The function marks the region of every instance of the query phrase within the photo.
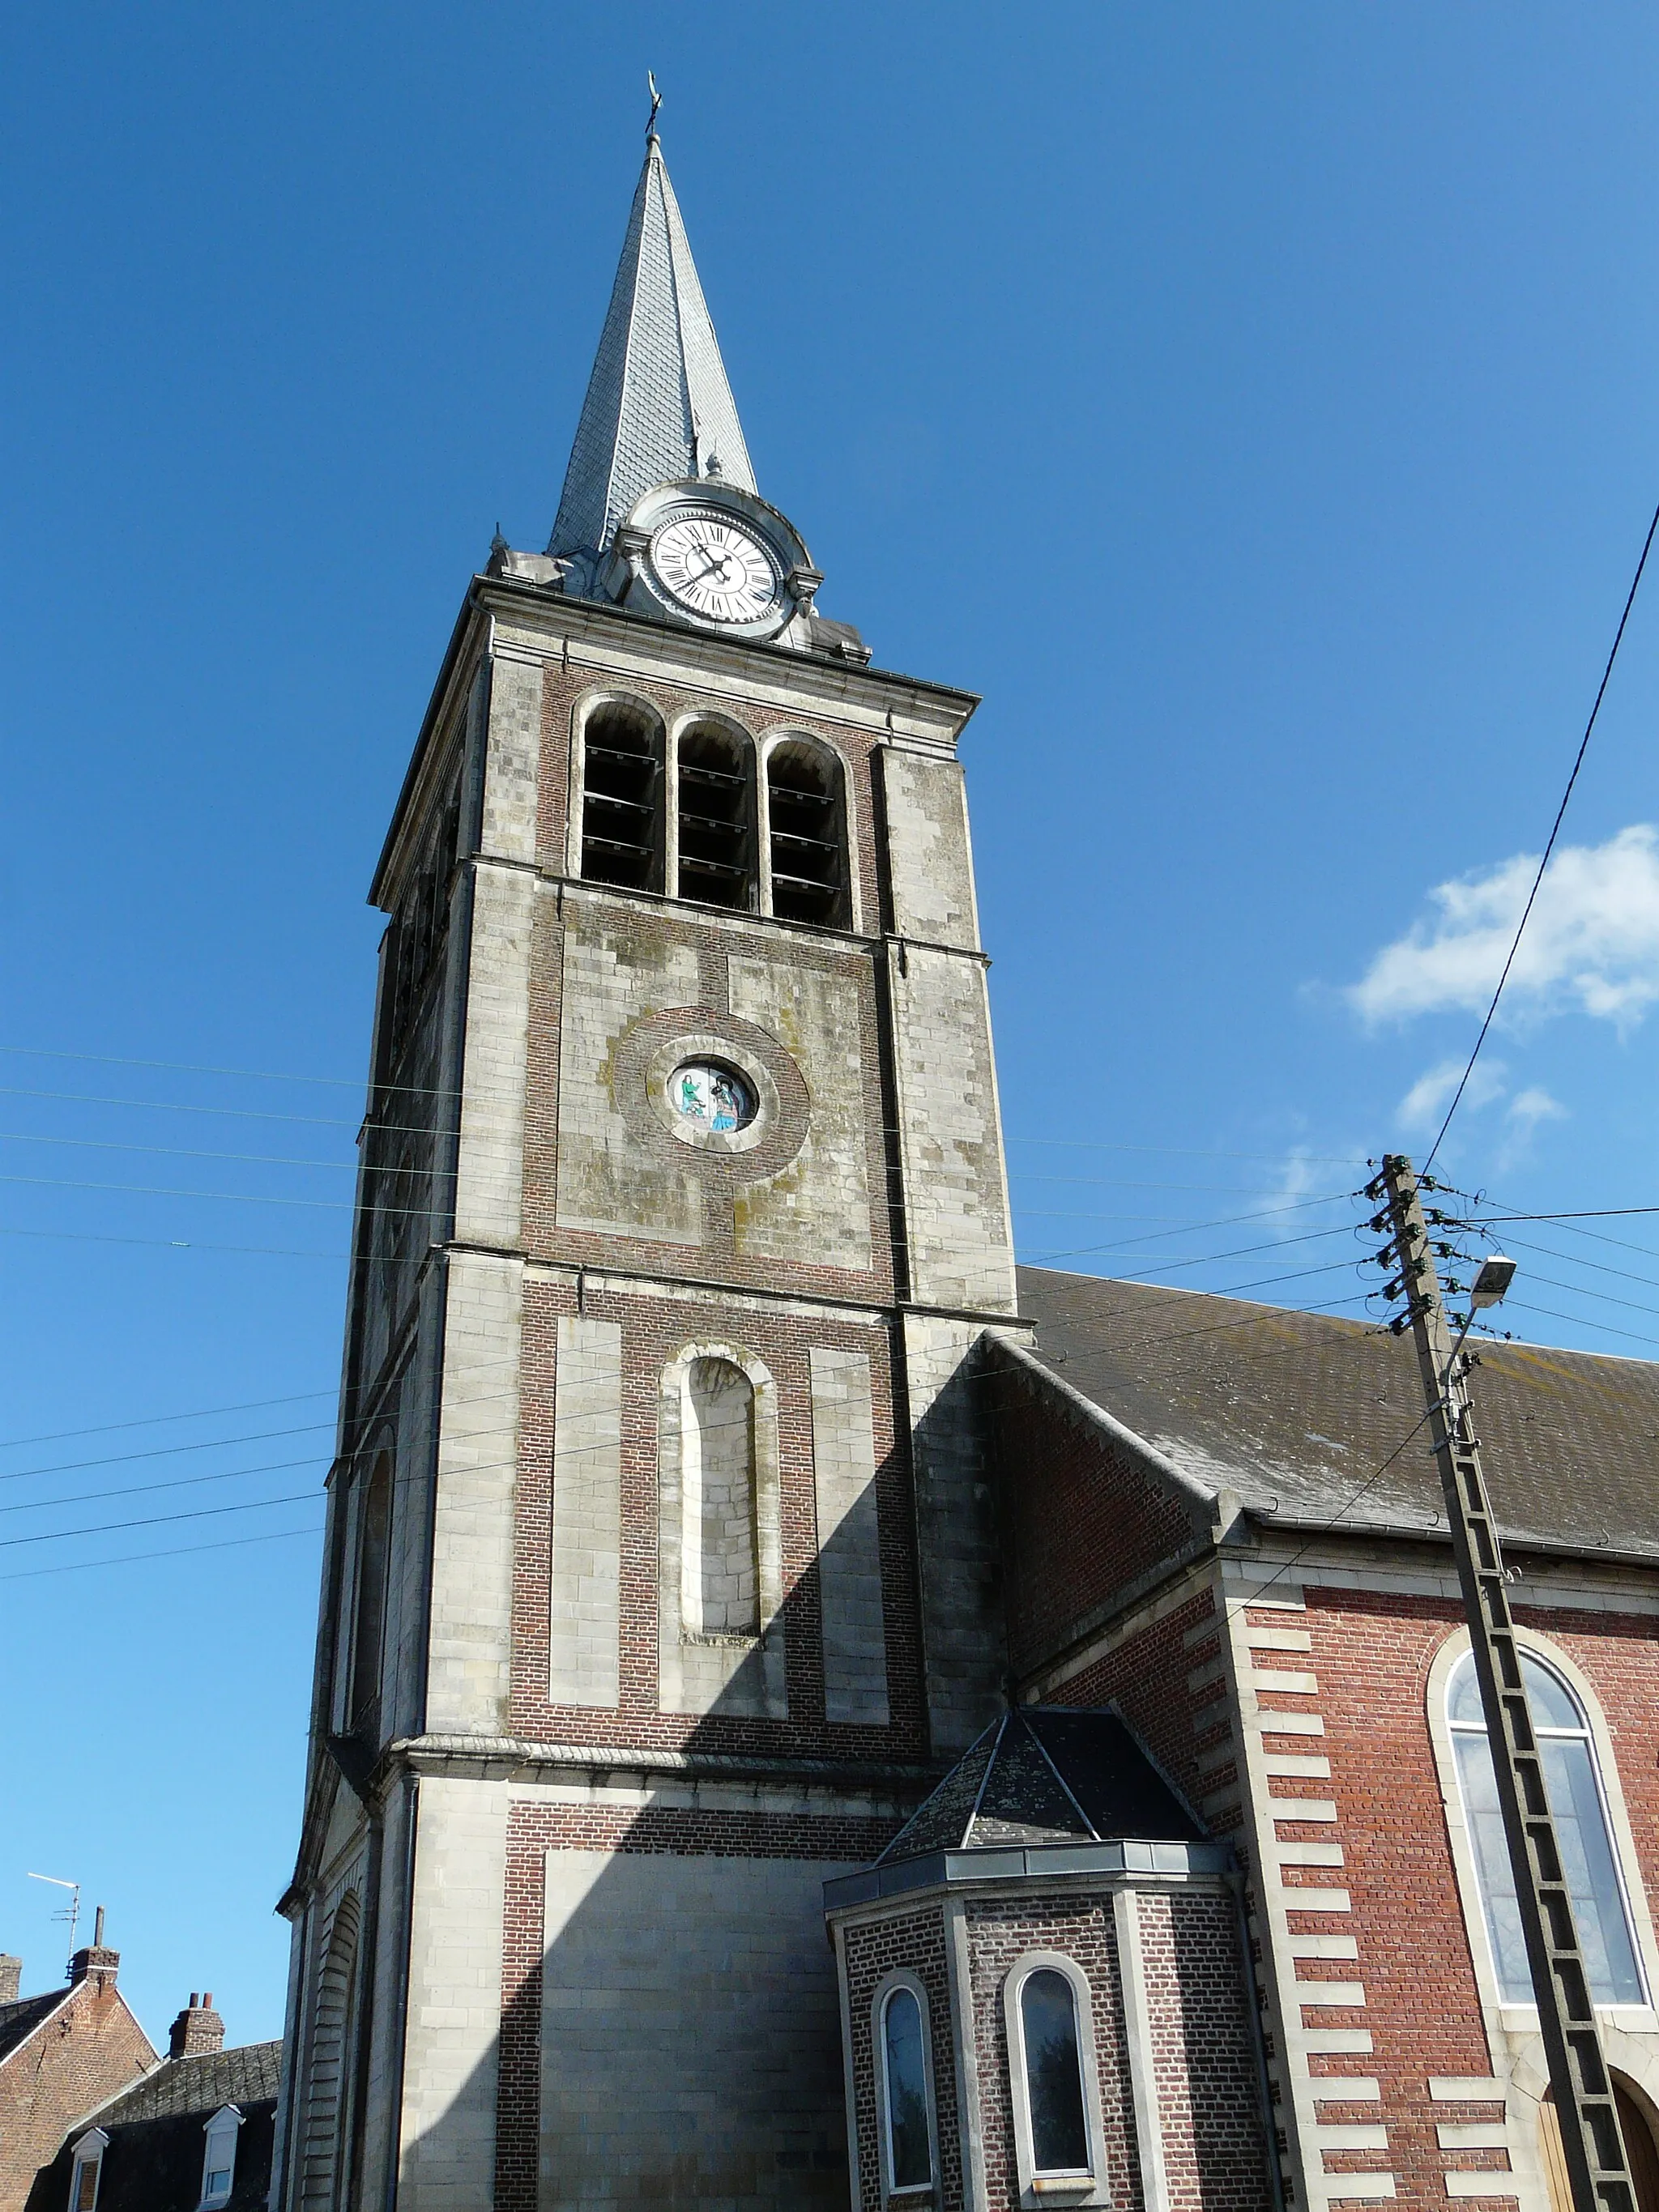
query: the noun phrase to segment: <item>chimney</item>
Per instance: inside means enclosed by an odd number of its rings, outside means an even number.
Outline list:
[[[206,1991],[198,2001],[198,1993],[191,1992],[188,2006],[177,2015],[170,2028],[168,2055],[170,2059],[219,2051],[224,2047],[224,2021],[213,2008],[212,1991]]]
[[[15,1955],[0,1954],[0,2005],[13,2003],[18,2000],[21,1981],[21,1959]]]
[[[72,1986],[91,1978],[98,1989],[114,1984],[119,1961],[119,1954],[104,1945],[105,1910],[100,1905],[95,1911],[94,1943],[76,1952],[70,1960],[69,1979]]]

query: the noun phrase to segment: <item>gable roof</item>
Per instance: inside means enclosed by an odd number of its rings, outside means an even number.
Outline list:
[[[1020,1267],[1019,1310],[1037,1323],[1034,1358],[1061,1382],[1133,1432],[1184,1478],[1212,1496],[1227,1487],[1265,1524],[1445,1536],[1439,1479],[1423,1416],[1423,1390],[1413,1342],[1375,1324],[1109,1279]],[[1659,1562],[1659,1364],[1483,1340],[1473,1390],[1492,1506],[1504,1538],[1544,1549]]]
[[[881,1854],[878,1867],[941,1851],[1133,1838],[1141,1841],[1198,1842],[1204,1833],[1121,1718],[1110,1711],[1024,1706],[1002,1715],[980,1737]]]
[[[0,2006],[0,2063],[3,2063],[33,2032],[72,1995],[72,1988],[64,1987],[41,1995],[14,2001]]]
[[[757,491],[738,416],[658,138],[653,131],[635,192],[613,290],[577,429],[548,551],[554,555],[604,551],[617,526],[647,490],[668,481],[707,476],[716,467],[721,480],[752,494]]]
[[[246,2109],[250,2103],[276,2098],[283,2045],[278,2040],[167,2059],[138,2082],[96,2110],[90,2118],[105,2130],[158,2118],[187,2115],[205,2119],[228,2102]]]

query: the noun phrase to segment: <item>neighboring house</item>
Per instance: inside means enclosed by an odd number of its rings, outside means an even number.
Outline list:
[[[67,2128],[79,2115],[104,2102],[155,2066],[158,2057],[117,1987],[119,1954],[103,1946],[103,1912],[100,1908],[94,1945],[77,1950],[70,1962],[69,1984],[38,1996],[19,1996],[21,1960],[0,1954],[0,2212],[21,2212],[38,2168],[53,2154]]]
[[[223,2049],[223,2024],[209,1992],[199,2004],[195,1995],[172,2026],[168,2057],[140,2081],[80,2118],[64,2136],[50,2164],[42,2166],[27,2197],[27,2212],[252,2212],[264,2203],[269,2188],[272,2132],[282,2047],[280,2041]]]

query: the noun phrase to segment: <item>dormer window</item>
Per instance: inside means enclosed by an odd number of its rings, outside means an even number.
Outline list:
[[[100,2184],[102,2158],[110,2139],[100,2130],[90,2130],[73,2148],[69,2212],[95,2212]]]
[[[207,2124],[201,2203],[202,2212],[226,2204],[231,2195],[234,2185],[238,2135],[244,2117],[234,2105],[228,2105],[215,2113]]]

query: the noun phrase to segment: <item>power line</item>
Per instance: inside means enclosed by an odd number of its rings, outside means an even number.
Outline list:
[[[1434,1142],[1419,1173],[1427,1175],[1465,1091],[1494,1017],[1540,889],[1594,730],[1659,522],[1659,507],[1656,507],[1577,752],[1541,858],[1494,993],[1468,1062]]]
[[[173,1547],[168,1550],[23,1570],[0,1574],[0,1582],[16,1579],[35,1578],[45,1576],[85,1573],[106,1567],[118,1566],[246,1547],[301,1536],[320,1535],[323,1532],[322,1523],[301,1528],[260,1533],[256,1535],[199,1545]]]

